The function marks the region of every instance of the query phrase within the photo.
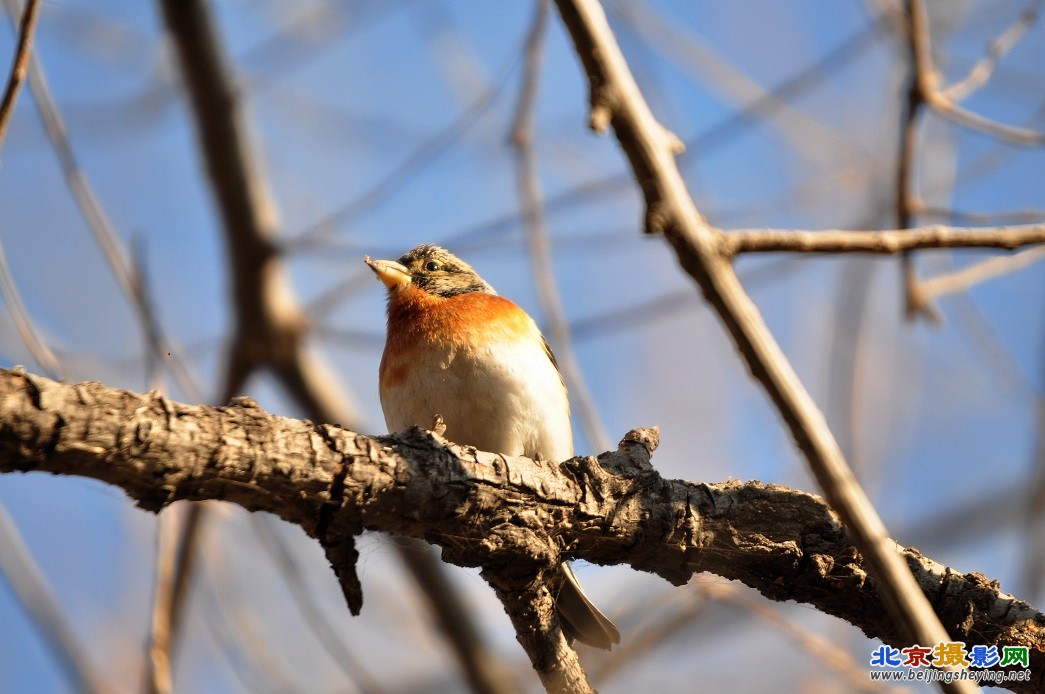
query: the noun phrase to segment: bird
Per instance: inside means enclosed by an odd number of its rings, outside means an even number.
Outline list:
[[[561,462],[574,455],[567,390],[550,347],[533,319],[519,305],[500,295],[470,265],[438,245],[422,244],[405,253],[398,261],[363,259],[388,290],[387,335],[379,372],[380,401],[389,433],[415,426],[429,428],[441,417],[442,434],[449,440],[485,451]],[[560,563],[561,583],[555,602],[565,637],[607,651],[620,642],[620,631],[586,596],[568,562]]]

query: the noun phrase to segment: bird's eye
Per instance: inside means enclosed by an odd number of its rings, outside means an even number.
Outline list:
[[[442,267],[439,263],[435,261],[429,261],[424,266],[426,271],[433,272],[437,271]]]

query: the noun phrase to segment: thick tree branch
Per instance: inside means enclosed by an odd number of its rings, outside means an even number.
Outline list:
[[[370,437],[333,426],[272,416],[244,397],[225,407],[191,406],[173,402],[156,393],[136,394],[93,383],[67,385],[17,371],[0,370],[0,472],[35,470],[94,478],[120,487],[144,509],[156,511],[178,500],[223,500],[277,515],[321,540],[332,532],[354,534],[365,528],[424,539],[441,547],[444,560],[463,566],[480,566],[499,593],[539,584],[539,574],[566,556],[600,564],[627,564],[680,585],[702,570],[746,583],[771,599],[804,601],[856,625],[869,635],[894,644],[909,643],[887,614],[868,568],[835,516],[818,496],[760,482],[707,484],[663,479],[650,464],[650,446],[631,436],[615,451],[555,464],[474,451],[415,428],[389,437]],[[1030,683],[1009,683],[1016,692],[1040,691],[1045,684],[1045,616],[979,574],[963,574],[924,557],[916,549],[893,546],[954,638],[968,643],[1029,646],[1032,675]],[[513,621],[539,628],[541,618],[512,611]]]
[[[849,466],[825,420],[736,276],[729,254],[722,252],[722,233],[708,225],[697,209],[674,160],[678,141],[654,117],[636,84],[598,0],[555,0],[590,82],[591,126],[600,131],[611,125],[646,199],[646,232],[662,232],[671,244],[683,269],[693,278],[729,332],[754,377],[760,381],[775,404],[830,503],[843,520],[856,546],[863,552],[873,576],[880,581],[887,611],[909,639],[930,644],[949,641],[948,635],[909,572],[894,551],[885,526]],[[971,691],[966,682],[944,685],[950,691]]]

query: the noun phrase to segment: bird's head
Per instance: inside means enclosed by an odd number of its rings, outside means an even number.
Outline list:
[[[409,251],[396,261],[365,259],[366,264],[372,269],[393,295],[404,288],[412,287],[435,296],[445,297],[474,292],[497,294],[490,284],[484,281],[472,267],[443,248],[430,244],[422,244]]]

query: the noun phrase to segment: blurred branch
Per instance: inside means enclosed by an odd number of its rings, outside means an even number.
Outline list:
[[[184,512],[166,520],[158,552],[156,586],[156,595],[154,600],[146,663],[146,682],[148,694],[167,694],[172,691],[172,672],[190,586],[196,569],[203,526],[208,519],[203,504],[191,504]]]
[[[516,178],[526,229],[534,281],[543,316],[558,358],[557,363],[562,372],[581,420],[589,446],[596,450],[606,450],[610,442],[575,354],[569,326],[556,282],[544,209],[534,139],[534,113],[538,94],[544,37],[547,27],[551,0],[536,0],[536,14],[526,42],[526,60],[516,114],[510,128],[510,140],[516,156]]]
[[[935,88],[935,75],[932,70],[928,41],[927,17],[919,0],[905,0],[904,10],[906,22],[902,27],[906,33],[909,71],[906,99],[902,108],[895,185],[895,224],[900,229],[910,229],[920,201],[915,189],[918,127],[922,110],[928,102],[930,91]],[[904,290],[904,311],[909,320],[919,316],[936,325],[941,323],[942,317],[938,310],[924,295],[921,290],[913,253],[908,249],[901,252],[901,268]]]
[[[720,243],[724,254],[730,257],[749,252],[858,253],[891,254],[918,249],[945,248],[994,248],[1011,250],[1028,245],[1045,243],[1045,224],[995,227],[961,228],[933,225],[919,228],[875,231],[833,230],[814,231],[769,229],[731,230],[721,234]]]
[[[26,75],[31,54],[32,41],[41,3],[41,0],[28,0],[19,22],[15,24],[15,12],[11,14],[12,23],[15,25],[18,39],[7,84],[0,102],[0,146],[2,146],[20,89]]]
[[[16,526],[4,507],[0,505],[0,574],[6,579],[15,597],[38,630],[73,690],[81,692],[101,692],[112,691],[94,671],[61,605],[51,589],[50,584],[26,546]]]
[[[408,540],[400,545],[400,556],[422,595],[440,630],[451,645],[456,656],[460,661],[472,690],[484,694],[506,693],[519,690],[509,669],[492,655],[473,619],[468,605],[450,580],[449,575],[438,561],[433,561],[432,547],[417,541]]]
[[[1045,246],[1040,246],[1009,256],[1002,256],[988,259],[949,274],[921,280],[921,290],[929,301],[947,294],[964,291],[979,283],[1018,271],[1045,257]]]
[[[1038,397],[1037,409],[1036,442],[1026,495],[1027,503],[1024,524],[1027,541],[1020,577],[1020,587],[1033,595],[1041,596],[1045,585],[1045,397]]]
[[[522,49],[511,52],[509,60],[483,92],[450,124],[424,141],[405,159],[387,175],[354,200],[316,222],[285,244],[290,251],[300,251],[316,248],[323,249],[322,241],[333,232],[350,224],[366,213],[378,207],[401,190],[414,177],[439,156],[459,141],[471,128],[475,126],[497,101],[514,71],[523,52]]]
[[[633,78],[598,0],[555,0],[590,82],[591,124],[597,130],[612,126],[646,198],[646,232],[663,233],[674,249],[683,268],[693,277],[733,338],[747,365],[772,398],[830,503],[841,516],[854,542],[866,559],[872,576],[879,582],[887,610],[907,640],[922,643],[937,643],[951,640],[935,612],[895,550],[882,521],[852,473],[822,415],[794,371],[735,274],[731,264],[732,255],[724,250],[723,234],[709,226],[697,210],[673,158],[675,150],[672,137],[654,117]],[[948,691],[975,691],[964,682],[945,686]]]
[[[171,340],[164,332],[151,308],[141,300],[145,296],[141,284],[141,277],[137,274],[115,229],[77,160],[70,142],[66,126],[48,85],[45,74],[37,57],[31,55],[28,68],[29,86],[49,139],[55,151],[67,183],[84,218],[122,291],[131,303],[148,339],[153,340],[151,347],[168,368],[186,395],[202,400],[201,390],[189,369],[179,358]],[[8,11],[13,19],[17,13],[17,0],[5,0]]]
[[[832,128],[803,113],[753,80],[728,61],[715,54],[694,32],[685,30],[681,22],[667,19],[651,4],[634,0],[608,0],[608,10],[655,52],[682,70],[703,81],[704,87],[731,103],[749,119],[767,122],[779,132],[781,139],[788,141],[793,151],[822,169],[837,166],[839,161],[859,154],[851,138],[844,137]]]
[[[811,494],[758,482],[692,483],[662,478],[649,462],[657,434],[652,430],[630,431],[618,449],[593,458],[573,458],[558,466],[461,447],[416,428],[378,439],[327,425],[272,416],[245,397],[221,408],[175,403],[155,393],[136,394],[92,382],[70,385],[16,371],[0,370],[0,473],[31,470],[88,477],[119,486],[144,509],[156,511],[178,500],[219,499],[276,515],[318,538],[329,532],[357,533],[364,526],[438,544],[446,562],[479,567],[500,592],[540,583],[539,573],[565,557],[601,564],[627,564],[680,585],[704,570],[746,584],[771,599],[807,602],[891,644],[910,644],[904,629],[885,612],[883,586],[867,576],[870,567],[826,503]],[[1007,682],[1014,691],[1039,692],[1045,682],[1045,617],[983,576],[950,568],[890,541],[891,550],[916,580],[920,595],[930,596],[957,641],[1029,647],[1030,682]],[[541,609],[542,598],[519,594],[517,606]],[[126,431],[137,432],[129,445]],[[622,515],[622,504],[635,510]]]
[[[0,243],[0,293],[8,307],[23,342],[39,366],[51,376],[64,375],[60,364],[43,339],[39,337],[11,274],[2,245]],[[32,40],[41,4],[40,0],[29,0],[16,27],[18,39],[9,77],[0,105],[0,148],[2,146],[20,89],[25,79],[31,54]],[[15,18],[12,13],[11,19],[14,24]]]
[[[0,242],[0,295],[8,308],[17,330],[24,344],[35,361],[49,376],[67,378],[67,373],[44,339],[40,336],[32,319],[24,304],[7,262],[2,242]]]
[[[281,574],[301,615],[316,636],[320,646],[328,655],[331,660],[354,687],[369,694],[378,694],[381,689],[362,664],[351,653],[315,601],[306,583],[306,578],[297,559],[293,555],[287,542],[272,525],[272,517],[252,513],[251,522],[262,545]]]
[[[359,415],[320,357],[303,346],[308,322],[294,295],[276,241],[277,214],[250,143],[247,110],[239,99],[217,30],[203,1],[161,0],[165,22],[177,48],[196,121],[202,153],[222,216],[233,283],[232,298],[238,326],[228,356],[226,394],[229,398],[256,369],[268,368],[310,418],[322,422],[355,423]],[[356,553],[352,534],[322,534],[323,544],[351,611],[356,614],[362,605],[362,594],[355,568]],[[482,640],[471,641],[475,651],[454,650],[467,675],[496,671],[501,666]],[[456,604],[429,594],[445,632],[471,621],[470,614],[453,611]],[[472,681],[472,686],[481,691],[498,691],[498,681]],[[429,573],[446,570],[428,553]],[[486,669],[469,669],[466,664],[478,658],[486,661]],[[423,590],[429,590],[428,582],[418,581]],[[464,638],[450,641],[455,645],[466,643]]]
[[[973,67],[966,77],[941,90],[941,96],[955,103],[960,102],[980,89],[988,82],[1001,58],[1013,48],[1037,20],[1038,14],[1034,9],[1027,9],[1002,34],[989,42],[986,53]]]
[[[753,599],[736,585],[715,580],[702,586],[708,598],[731,603],[759,617],[762,621],[780,632],[792,643],[806,652],[818,665],[834,672],[844,681],[849,691],[878,692],[898,691],[879,682],[869,681],[866,663],[857,663],[845,649],[819,635],[800,626],[795,622],[783,616],[780,611]]]
[[[33,57],[28,63],[29,82],[48,136],[59,158],[62,169],[79,207],[121,288],[132,304],[146,339],[146,350],[168,366],[185,393],[198,400],[203,400],[202,391],[163,331],[149,298],[143,275],[128,257],[112,224],[76,160],[63,119],[51,94],[42,69]],[[159,574],[147,662],[147,684],[151,691],[170,691],[170,662],[169,653],[174,633],[168,620],[176,624],[177,610],[183,595],[186,576],[175,572],[173,586],[164,582],[173,575],[164,564]],[[16,10],[14,0],[7,0],[8,10],[13,19]]]
[[[916,87],[920,99],[942,116],[955,123],[1016,145],[1033,146],[1045,145],[1045,133],[1000,123],[960,107],[939,84],[939,77],[934,66],[928,22],[923,0],[905,0],[910,23],[910,39],[916,73]]]
[[[875,46],[878,21],[861,28],[819,59],[797,71],[745,107],[733,112],[685,143],[687,150],[680,155],[680,163],[684,163],[693,152],[707,153],[728,145],[759,124],[761,120],[754,116],[773,113],[780,103],[801,96],[826,81]],[[577,206],[615,195],[626,194],[632,187],[631,181],[626,174],[615,174],[574,185],[566,190],[548,196],[544,201],[545,216],[549,216],[572,209]],[[440,241],[441,245],[458,250],[497,240],[523,224],[522,212],[512,212],[477,224],[449,235]],[[357,256],[365,252],[376,253],[372,248],[362,250],[353,243],[343,248],[328,242],[323,245],[324,254],[337,253],[336,258],[343,253]],[[383,255],[395,256],[395,248]],[[288,246],[294,249],[295,241],[289,241]],[[346,287],[342,291],[347,294],[351,289]]]
[[[949,209],[936,208],[919,205],[915,211],[918,215],[948,220],[952,223],[971,224],[1028,224],[1045,222],[1045,210],[1031,209],[980,213]]]
[[[151,694],[168,694],[172,691],[171,652],[172,617],[170,607],[173,601],[174,585],[174,570],[176,562],[179,533],[178,524],[184,514],[178,513],[183,510],[181,506],[170,509],[159,515],[157,531],[155,593],[153,602],[145,671],[145,691]]]
[[[686,592],[681,598],[675,597],[672,601],[670,612],[660,618],[652,619],[643,628],[634,630],[620,647],[604,656],[593,670],[593,679],[603,684],[622,670],[647,654],[664,645],[680,632],[693,625],[695,620],[708,606],[707,596],[699,585],[696,590]]]
[[[314,691],[296,686],[279,665],[278,654],[269,649],[262,637],[263,629],[254,619],[257,609],[237,590],[218,591],[218,586],[230,585],[224,553],[217,551],[201,552],[200,572],[202,579],[200,585],[202,622],[225,654],[228,666],[244,686],[244,690],[253,694],[268,692],[275,694],[293,694]],[[354,687],[341,687],[338,694],[354,694],[358,689]],[[302,667],[293,667],[294,674],[301,675]]]

